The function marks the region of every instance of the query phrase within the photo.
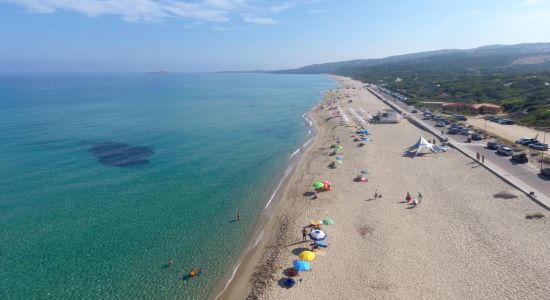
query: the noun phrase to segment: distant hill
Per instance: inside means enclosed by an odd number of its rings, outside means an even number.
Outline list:
[[[533,43],[531,44],[503,45],[491,45],[467,50],[449,49],[395,56],[379,59],[364,59],[313,65],[306,66],[298,69],[272,71],[273,73],[310,74],[326,73],[349,76],[362,81],[379,84],[410,96],[410,104],[417,104],[423,101],[491,102],[501,104],[509,115],[522,124],[536,126],[550,126],[550,43]]]
[[[531,44],[503,45],[492,45],[466,50],[448,49],[393,56],[377,59],[360,59],[345,61],[310,65],[295,69],[270,71],[274,73],[309,74],[319,74],[323,73],[336,74],[344,74],[346,75],[363,73],[372,69],[377,71],[386,70],[407,72],[410,67],[420,68],[426,70],[436,70],[440,68],[462,69],[466,71],[471,68],[500,68],[498,69],[520,67],[525,64],[515,64],[514,62],[531,57],[550,55],[550,43],[533,43]],[[530,69],[550,69],[550,65],[541,66],[535,63],[530,65]],[[544,61],[537,60],[543,64],[548,64],[550,60]]]

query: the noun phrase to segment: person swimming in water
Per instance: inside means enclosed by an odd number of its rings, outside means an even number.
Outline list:
[[[188,277],[192,277],[190,278],[197,276],[201,271],[200,267],[198,270],[194,267],[190,270],[190,271],[188,275],[190,276]]]

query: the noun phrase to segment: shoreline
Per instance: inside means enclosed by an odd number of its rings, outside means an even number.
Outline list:
[[[317,132],[316,138],[303,154],[288,179],[273,210],[261,242],[243,259],[243,263],[221,299],[309,299],[323,295],[328,298],[454,299],[512,298],[544,298],[550,291],[543,283],[550,279],[550,248],[547,244],[549,220],[529,221],[526,216],[540,211],[540,207],[513,188],[456,150],[412,159],[401,152],[419,139],[419,135],[429,139],[436,137],[404,120],[397,124],[367,124],[370,134],[368,143],[360,148],[353,140],[355,129],[349,128],[358,118],[352,113],[381,110],[388,107],[362,87],[359,81],[337,76],[338,89],[325,92],[322,101],[308,113]],[[330,238],[330,247],[318,252],[311,272],[300,272],[296,286],[289,289],[281,287],[286,271],[301,251],[308,249],[309,242],[302,242],[300,231],[310,220],[322,219],[330,216],[336,225],[323,227]],[[341,139],[345,152],[345,162],[336,169],[326,168],[335,159],[327,155],[328,146],[333,143],[335,135]],[[334,190],[319,194],[318,199],[312,200],[308,193],[314,180],[331,180]],[[422,192],[424,200],[418,208],[408,206],[402,199],[407,191],[413,193]],[[321,104],[332,100],[342,117],[333,118],[330,110],[318,110]],[[358,183],[352,179],[362,168],[368,168],[368,183]],[[513,195],[513,200],[498,199],[495,194],[503,192]],[[375,189],[381,191],[385,198],[372,201]]]
[[[321,100],[315,103],[311,109],[303,114],[302,117],[306,123],[309,131],[303,144],[290,155],[285,170],[277,183],[273,185],[273,190],[262,211],[253,227],[253,232],[246,244],[247,248],[240,255],[229,279],[222,284],[220,283],[215,286],[212,299],[218,300],[247,298],[251,285],[250,280],[254,273],[257,266],[263,259],[263,249],[267,243],[271,241],[275,235],[275,226],[270,225],[277,225],[277,217],[280,213],[281,207],[290,184],[296,175],[299,167],[307,157],[311,150],[311,148],[319,139],[319,127],[312,121],[311,114],[325,99],[325,94],[328,90],[321,91]],[[339,86],[339,82],[330,76]]]

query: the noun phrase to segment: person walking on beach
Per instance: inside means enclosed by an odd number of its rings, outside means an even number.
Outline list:
[[[484,165],[484,162],[485,158],[483,154],[481,157],[482,164],[483,163]]]
[[[408,204],[411,204],[412,198],[409,192],[407,192],[406,197],[405,199]]]
[[[305,227],[302,229],[302,234],[303,240],[301,241],[306,242],[307,240],[307,231]]]
[[[479,152],[477,152],[476,157],[476,158],[479,162],[480,159],[480,155],[481,156]]]
[[[374,198],[375,199],[379,198],[380,195],[377,189],[376,191],[375,189]]]
[[[240,221],[240,213],[238,210],[237,215],[237,221]]]

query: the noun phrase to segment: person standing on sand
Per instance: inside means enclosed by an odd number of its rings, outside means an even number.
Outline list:
[[[405,199],[408,204],[412,204],[411,203],[412,198],[409,192],[407,192],[406,197]]]
[[[305,227],[302,229],[302,234],[303,240],[301,241],[306,242],[307,240],[307,231]]]
[[[375,199],[379,198],[379,194],[378,190],[375,190],[374,196],[374,200]]]
[[[479,162],[480,158],[480,154],[481,153],[477,152],[476,157],[476,158]]]
[[[240,221],[240,213],[238,210],[237,215],[237,221]]]

